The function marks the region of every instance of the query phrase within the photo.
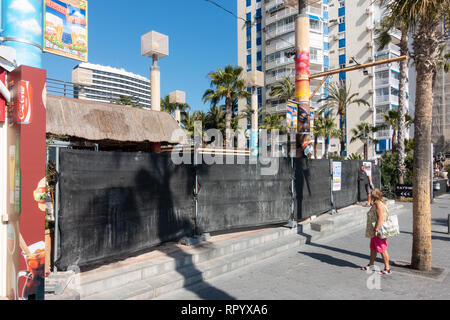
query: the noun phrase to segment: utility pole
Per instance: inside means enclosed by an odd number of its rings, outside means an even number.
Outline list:
[[[311,151],[310,112],[311,108],[310,103],[310,42],[309,38],[310,26],[309,18],[307,11],[306,0],[298,0],[298,6],[299,12],[295,22],[295,88],[295,99],[298,104],[298,120],[296,142],[296,157],[303,158],[307,158]]]

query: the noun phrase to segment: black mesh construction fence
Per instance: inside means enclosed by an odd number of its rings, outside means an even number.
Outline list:
[[[58,215],[58,256],[55,263],[59,270],[65,270],[72,265],[83,267],[125,258],[135,253],[150,249],[161,243],[204,232],[211,232],[284,223],[296,218],[300,219],[332,210],[331,191],[331,162],[327,160],[308,160],[285,158],[245,158],[244,163],[203,165],[184,164],[175,165],[169,155],[134,153],[78,151],[62,149],[60,153],[60,174],[59,178],[60,204]],[[342,208],[360,201],[365,192],[358,179],[361,161],[342,161],[342,191],[333,192],[336,209]],[[372,172],[375,186],[379,187],[379,167],[373,167]],[[194,193],[197,180],[198,194]]]
[[[220,165],[200,165],[197,169],[200,191],[198,195],[198,227],[201,232],[208,232],[288,222],[292,213],[291,207],[292,197],[290,192],[291,184],[291,159],[281,158],[275,158],[259,159],[257,164],[250,164],[247,157],[246,164]],[[260,162],[266,163],[271,165],[261,165]]]
[[[331,210],[331,181],[330,160],[320,160],[294,159],[295,165],[295,183],[296,205],[297,219],[303,219],[315,215],[327,212]]]
[[[193,192],[194,178],[193,167],[188,165],[174,165],[169,156],[149,154],[93,152],[66,150],[60,152],[60,186],[59,235],[58,248],[59,256],[56,262],[58,269],[64,270],[71,265],[85,266],[101,261],[122,258],[132,253],[147,249],[157,244],[192,234],[194,221],[194,209]]]

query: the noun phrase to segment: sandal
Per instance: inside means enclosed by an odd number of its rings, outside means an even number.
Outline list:
[[[385,269],[379,273],[381,275],[392,274],[392,273],[391,269]]]
[[[368,265],[364,267],[359,268],[361,269],[360,270],[364,271],[371,270],[369,269],[375,265]]]

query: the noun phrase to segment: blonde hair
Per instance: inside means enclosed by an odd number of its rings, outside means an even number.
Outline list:
[[[386,203],[383,198],[383,194],[381,190],[379,189],[375,189],[372,193],[371,195],[373,200],[373,203],[377,203],[375,202],[380,201],[384,204],[386,204]]]

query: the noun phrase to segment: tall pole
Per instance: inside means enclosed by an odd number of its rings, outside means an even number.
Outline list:
[[[296,143],[296,156],[300,158],[306,158],[310,152],[311,137],[310,134],[310,79],[310,47],[309,34],[310,28],[309,23],[309,17],[306,11],[306,0],[299,0],[298,4],[299,8],[299,13],[295,21],[296,54],[295,57],[296,72],[295,85],[295,97],[298,104],[298,119]]]
[[[252,87],[251,108],[252,112],[251,119],[251,143],[252,155],[254,156],[258,156],[259,152],[258,147],[259,134],[258,111],[258,96],[257,89],[256,87]]]
[[[158,57],[155,53],[153,56],[153,64],[151,68],[151,109],[154,111],[161,111],[161,107],[160,80],[160,68],[158,65]]]

